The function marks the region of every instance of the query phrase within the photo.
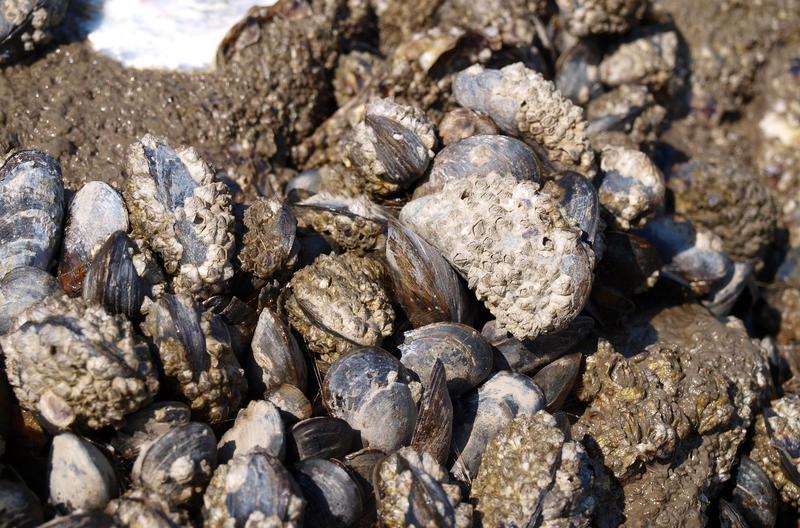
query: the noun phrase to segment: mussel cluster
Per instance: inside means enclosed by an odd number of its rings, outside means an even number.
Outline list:
[[[123,185],[94,180],[72,190],[58,160],[40,148],[12,149],[0,168],[0,527],[158,527],[469,527],[704,526],[772,528],[800,511],[800,249],[792,249],[799,228],[793,185],[800,142],[800,59],[793,57],[783,83],[767,89],[758,150],[749,158],[724,138],[697,132],[712,125],[731,132],[750,116],[730,109],[748,102],[748,83],[730,78],[736,67],[754,83],[763,59],[730,55],[727,39],[696,27],[681,0],[380,0],[283,0],[271,7],[254,7],[219,46],[219,67],[234,65],[273,87],[233,106],[209,96],[222,128],[236,114],[242,129],[221,131],[241,161],[248,151],[270,185],[256,185],[197,146],[148,133],[132,140],[118,168]],[[0,64],[47,44],[50,29],[63,19],[66,1],[0,2]],[[777,24],[800,31],[800,5]]]

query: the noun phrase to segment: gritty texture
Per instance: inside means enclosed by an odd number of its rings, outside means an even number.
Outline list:
[[[390,218],[388,211],[372,202],[364,196],[349,197],[335,195],[323,192],[308,198],[295,206],[299,226],[320,233],[346,251],[365,252],[382,249],[386,242],[387,223]]]
[[[379,19],[378,27],[380,38],[380,44],[382,52],[388,52],[393,50],[412,35],[429,28],[434,22],[434,16],[444,0],[370,0]]]
[[[581,37],[598,34],[619,33],[624,33],[641,20],[647,11],[649,0],[557,0],[560,11],[566,22],[566,27],[571,34]]]
[[[690,161],[675,168],[668,184],[675,196],[675,210],[696,224],[711,231],[722,239],[724,251],[734,260],[754,264],[760,260],[772,239],[777,219],[777,212],[771,190],[758,176],[756,171],[740,161],[728,157],[711,155],[707,158]]]
[[[646,517],[665,525],[682,524],[699,527],[705,523],[705,509],[727,480],[746,431],[755,418],[755,410],[765,401],[771,385],[768,368],[759,346],[748,338],[741,323],[733,318],[717,319],[699,305],[685,305],[661,310],[652,315],[644,315],[635,320],[626,334],[612,344],[601,342],[596,353],[587,358],[586,367],[577,395],[590,405],[572,429],[575,437],[598,452],[603,464],[625,490],[622,507],[631,524]]]
[[[204,497],[203,518],[205,526],[212,528],[230,528],[238,526],[273,528],[298,528],[302,526],[303,513],[306,503],[288,472],[279,461],[262,452],[256,452],[251,454],[238,456],[217,468],[206,490]]]
[[[621,147],[607,147],[602,151],[600,168],[603,174],[603,179],[598,191],[600,203],[613,215],[614,222],[623,229],[629,229],[633,226],[640,227],[650,218],[656,215],[663,206],[666,188],[663,174],[647,155],[640,151]]]
[[[173,508],[162,496],[137,489],[132,489],[120,498],[111,501],[106,508],[106,513],[113,515],[115,519],[124,525],[128,526],[146,528],[171,528],[175,526],[186,526],[189,522],[188,514],[183,510]]]
[[[32,412],[41,413],[46,420],[61,428],[77,425],[97,429],[120,421],[124,415],[134,411],[149,402],[158,389],[158,379],[145,344],[137,341],[131,324],[122,316],[110,316],[101,307],[85,305],[82,301],[50,296],[19,315],[15,330],[0,339],[5,358],[9,380],[22,407]]]
[[[678,59],[678,35],[673,31],[659,31],[634,38],[628,42],[622,44],[603,59],[599,66],[600,80],[605,84],[613,87],[625,84],[644,84],[655,90],[662,88],[671,80],[674,75]]]
[[[784,502],[796,508],[800,508],[800,482],[793,480],[789,473],[784,469],[784,464],[793,467],[796,474],[800,460],[800,452],[798,448],[797,439],[800,434],[800,396],[792,394],[772,402],[762,415],[758,416],[756,423],[754,446],[750,456],[767,474]],[[771,436],[767,431],[765,419],[769,421]]]
[[[194,412],[212,423],[220,422],[231,416],[238,408],[247,389],[244,373],[232,350],[228,331],[220,317],[208,311],[202,313],[199,306],[187,295],[164,295],[149,311],[142,326],[143,333],[152,339],[165,375],[165,384],[179,396],[188,402]]]
[[[291,293],[285,302],[289,322],[301,335],[310,349],[326,364],[330,364],[340,355],[358,346],[376,345],[392,332],[395,315],[387,292],[383,284],[385,279],[385,268],[379,261],[369,257],[360,257],[347,253],[343,255],[321,255],[309,266],[295,273],[288,286]]]
[[[477,2],[472,2],[468,0],[446,0],[436,15],[440,26],[458,26],[492,35],[496,34],[498,39],[509,45],[518,45],[523,46],[532,43],[536,36],[536,27],[533,21],[535,17],[543,17],[547,15],[549,10],[548,2],[544,0],[496,0]]]
[[[625,84],[590,100],[586,108],[586,115],[589,125],[587,132],[594,147],[599,150],[609,145],[636,148],[656,141],[664,128],[668,109],[656,103],[654,97],[645,86]]]
[[[483,178],[475,177],[447,182],[440,192],[413,200],[402,209],[400,218],[440,251],[468,282],[469,286],[486,305],[501,325],[520,340],[564,329],[583,307],[589,294],[594,257],[592,249],[581,240],[581,232],[566,219],[561,208],[549,195],[539,192],[539,184],[529,181],[520,182],[508,175],[490,174]]]
[[[539,513],[538,526],[554,528],[561,526],[588,526],[596,502],[591,493],[593,475],[586,452],[579,443],[566,440],[553,417],[543,410],[531,416],[522,416],[515,419],[490,441],[486,448],[479,470],[472,487],[472,496],[480,526],[488,527],[512,525],[525,526]]]
[[[299,244],[296,238],[297,221],[288,205],[275,198],[261,198],[254,201],[244,213],[244,223],[246,230],[243,240],[243,247],[239,254],[242,269],[266,281],[280,271],[291,269],[296,263]]]
[[[174,151],[163,139],[147,135],[130,147],[127,167],[128,175],[124,196],[129,211],[134,237],[147,240],[151,249],[160,255],[168,273],[176,276],[173,285],[176,291],[208,296],[218,291],[224,282],[233,276],[233,267],[230,261],[235,245],[233,230],[234,219],[231,209],[231,198],[227,186],[216,179],[211,168],[192,147]]]
[[[436,520],[436,525],[445,528],[468,528],[472,526],[472,506],[462,501],[462,495],[459,486],[450,483],[448,472],[427,452],[420,454],[411,448],[405,446],[382,461],[376,471],[377,478],[378,512],[382,525],[388,528],[402,528],[408,526],[428,526]],[[428,505],[435,513],[419,507],[419,503]]]
[[[542,74],[528,68],[523,63],[516,63],[499,70],[484,69],[481,65],[475,65],[458,74],[453,82],[453,93],[461,106],[486,113],[493,119],[501,130],[512,135],[518,135],[536,148],[543,148],[551,162],[558,163],[574,169],[588,177],[593,177],[595,173],[594,153],[587,137],[587,124],[582,110],[559,92],[551,81],[546,80]]]
[[[14,61],[49,43],[52,37],[52,29],[61,23],[67,11],[69,0],[4,0],[0,6],[0,64],[5,65]]]

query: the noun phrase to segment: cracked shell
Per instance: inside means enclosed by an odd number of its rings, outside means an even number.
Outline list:
[[[303,525],[303,515],[306,504],[296,483],[280,461],[263,452],[255,452],[250,454],[236,456],[229,463],[220,465],[215,472],[204,494],[202,515],[207,528],[226,528],[230,526],[250,526],[254,525],[277,526],[288,528],[298,528]]]
[[[777,220],[777,211],[770,189],[757,176],[756,171],[731,158],[712,154],[706,159],[696,159],[675,167],[668,182],[669,188],[674,192],[676,212],[688,218],[695,224],[711,231],[722,239],[724,250],[733,260],[755,264],[759,262],[772,239]]]
[[[800,506],[800,449],[800,396],[792,394],[772,402],[762,415],[757,418],[754,448],[750,455],[754,462],[760,466],[769,477],[783,501],[796,508]]]
[[[114,471],[108,460],[98,448],[88,441],[71,433],[61,433],[53,439],[48,465],[50,502],[55,505],[68,511],[100,509],[104,508],[110,500],[119,494],[119,486]]]
[[[147,134],[129,148],[127,168],[128,177],[124,193],[134,237],[147,240],[152,250],[160,255],[168,273],[175,276],[173,284],[175,290],[205,297],[217,292],[234,273],[230,260],[234,250],[234,221],[229,190],[225,184],[217,180],[211,168],[192,147],[175,151],[163,140]]]
[[[486,69],[479,65],[474,65],[456,75],[453,81],[453,94],[461,106],[488,114],[505,133],[518,136],[535,148],[543,149],[550,161],[575,170],[587,177],[592,178],[596,171],[593,151],[586,135],[588,124],[584,118],[582,109],[563,96],[552,82],[548,81],[539,73],[526,67],[520,62],[498,70]]]
[[[614,221],[620,228],[626,230],[632,227],[640,227],[663,208],[666,188],[664,176],[647,155],[640,151],[628,148],[608,146],[602,150],[600,167],[603,175],[598,194],[601,204],[613,215]]]
[[[151,306],[142,326],[142,331],[152,340],[165,374],[165,385],[189,403],[193,411],[213,423],[224,421],[237,410],[248,387],[242,370],[232,350],[228,330],[220,317],[210,312],[202,312],[200,307],[190,296],[183,294],[176,295],[166,294]]]
[[[10,330],[15,318],[25,310],[59,291],[58,281],[49,273],[36,267],[22,266],[13,269],[0,278],[0,336]]]
[[[15,267],[30,266],[48,270],[61,239],[61,227],[64,214],[64,192],[59,162],[44,152],[33,150],[15,152],[6,158],[0,167],[0,278]]]
[[[321,255],[310,265],[295,273],[287,287],[286,309],[289,322],[304,339],[309,349],[319,357],[318,365],[323,369],[341,355],[356,347],[378,345],[384,338],[392,333],[395,314],[384,286],[385,270],[382,263],[370,257],[360,257],[348,253],[341,255]]]
[[[492,351],[489,345],[477,331],[468,326],[455,323],[440,322],[418,328],[404,333],[404,342],[398,347],[401,353],[401,363],[417,374],[424,385],[428,384],[436,361],[441,360],[447,376],[447,385],[451,396],[456,397],[476,387],[488,377],[492,369]]]
[[[196,501],[211,478],[217,463],[217,455],[216,440],[213,432],[207,424],[196,422],[191,422],[173,428],[157,438],[141,450],[133,466],[131,477],[134,486],[162,498],[173,506],[186,505]]]
[[[375,468],[373,480],[377,499],[380,524],[386,528],[400,528],[408,526],[435,526],[443,528],[467,528],[472,526],[473,516],[472,506],[462,500],[461,490],[457,484],[451,483],[447,471],[428,453],[419,453],[410,447],[404,447],[381,461]]]
[[[595,253],[582,239],[582,231],[565,218],[563,210],[553,197],[540,191],[535,182],[518,182],[512,176],[491,174],[484,178],[468,178],[447,183],[440,192],[413,200],[402,209],[400,218],[442,253],[467,281],[469,286],[497,319],[498,323],[520,340],[565,329],[582,309],[590,292]]]
[[[387,196],[407,188],[424,174],[434,156],[433,150],[437,140],[433,124],[423,111],[417,108],[399,104],[390,99],[375,99],[366,106],[363,122],[355,126],[353,134],[345,147],[344,161],[346,166],[353,167],[364,180],[368,192],[377,196]]]
[[[345,466],[336,460],[326,460],[317,458],[305,460],[296,464],[292,473],[307,503],[305,514],[305,522],[307,526],[344,527],[353,526],[362,517],[364,509],[364,501],[358,484]]]
[[[259,198],[244,212],[244,222],[246,229],[239,258],[243,270],[251,273],[260,279],[267,280],[282,271],[288,271],[296,264],[299,244],[296,238],[297,221],[288,204],[275,198]]]
[[[618,34],[626,32],[634,26],[645,16],[650,0],[557,0],[560,13],[565,20],[565,26],[572,35],[579,37],[598,34]]]
[[[222,437],[218,444],[218,459],[219,463],[225,463],[235,456],[261,451],[280,459],[284,457],[286,442],[286,436],[283,423],[278,408],[268,401],[256,400],[249,403],[246,408],[239,410],[233,425]]]
[[[7,0],[0,5],[0,64],[5,65],[17,60],[39,48],[46,46],[52,38],[52,29],[59,25],[64,18],[69,4],[69,0]]]
[[[56,428],[68,428],[74,424],[96,429],[118,422],[125,415],[148,403],[157,391],[159,383],[146,344],[137,341],[131,324],[122,316],[111,316],[98,306],[87,306],[83,301],[66,298],[49,297],[19,315],[17,328],[0,339],[5,356],[9,379],[22,408],[39,414]]]
[[[121,196],[110,186],[103,182],[93,181],[84,185],[75,195],[69,205],[58,272],[59,282],[66,293],[73,297],[79,295],[89,263],[100,248],[115,231],[127,232],[129,227],[127,210]]]
[[[393,356],[381,349],[373,347],[359,349],[338,359],[329,369],[324,379],[322,387],[323,400],[331,415],[345,420],[355,430],[360,432],[364,445],[389,452],[410,443],[417,418],[416,396],[420,393],[419,382],[412,381],[410,372]]]
[[[592,493],[593,475],[588,456],[581,444],[567,439],[552,416],[543,410],[531,416],[520,416],[510,423],[488,443],[477,476],[473,482],[471,495],[475,506],[476,514],[483,526],[523,526],[534,525],[546,527],[567,526],[588,526],[596,503]]]
[[[528,376],[502,371],[495,374],[475,391],[469,393],[454,403],[454,423],[452,451],[457,458],[451,470],[460,480],[469,480],[476,475],[486,446],[492,438],[518,416],[530,416],[544,408],[546,404],[545,394]]]

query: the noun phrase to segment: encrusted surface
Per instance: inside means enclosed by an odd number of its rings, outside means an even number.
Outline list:
[[[613,214],[615,222],[623,229],[629,229],[633,226],[641,226],[663,207],[665,192],[665,180],[661,172],[647,155],[638,150],[608,146],[601,153],[601,169],[603,173],[603,180],[598,191],[600,203]]]
[[[362,252],[382,249],[386,242],[387,221],[390,217],[387,211],[363,196],[349,197],[321,192],[297,204],[296,208],[299,227],[311,229],[329,238],[345,250]]]
[[[678,57],[678,35],[674,32],[669,30],[647,33],[622,44],[616,49],[605,57],[599,66],[600,81],[610,86],[617,86],[630,83],[647,85],[656,90],[663,87],[670,82],[675,73]]]
[[[590,290],[594,253],[581,239],[581,231],[566,221],[560,206],[548,195],[539,192],[539,184],[530,181],[518,182],[513,176],[490,174],[482,178],[474,177],[447,182],[441,191],[409,202],[401,212],[401,219],[442,252],[445,257],[467,280],[479,299],[485,303],[501,325],[520,340],[564,329],[584,306]]]
[[[788,464],[797,472],[800,465],[800,450],[796,441],[800,435],[800,396],[794,395],[788,395],[775,401],[757,418],[755,432],[754,447],[750,457],[765,471],[785,502],[796,508],[800,508],[800,483],[793,480],[784,468],[784,464]],[[772,434],[768,435],[764,418],[768,419]],[[778,449],[783,450],[782,454]]]
[[[557,0],[562,15],[566,20],[566,26],[570,33],[576,36],[584,36],[597,34],[618,33],[623,33],[627,31],[643,17],[648,7],[649,0]]]
[[[250,272],[262,279],[269,279],[279,271],[292,268],[296,262],[299,247],[296,238],[296,232],[297,222],[288,206],[274,198],[260,198],[251,204],[244,214],[244,223],[247,230],[243,239],[243,245],[239,258],[243,270]]]

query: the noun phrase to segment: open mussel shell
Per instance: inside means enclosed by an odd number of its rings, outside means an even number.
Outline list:
[[[442,321],[452,321],[458,323],[470,323],[472,316],[472,308],[468,295],[457,274],[437,249],[417,235],[407,227],[397,222],[389,223],[386,247],[386,262],[396,298],[414,328]]]
[[[188,406],[180,402],[167,401],[154,403],[141,410],[126,416],[112,438],[111,443],[118,454],[125,459],[132,461],[137,458],[142,447],[150,443],[163,434],[175,427],[189,423],[191,418],[191,412]]]
[[[0,278],[0,335],[4,334],[9,331],[15,318],[26,309],[58,291],[59,287],[56,279],[49,273],[36,267],[22,266],[13,269]]]
[[[117,528],[118,524],[112,516],[99,510],[85,511],[76,512],[66,516],[56,518],[40,526],[39,528]]]
[[[139,276],[133,261],[133,254],[137,249],[124,231],[117,231],[110,236],[95,254],[87,268],[83,285],[83,299],[100,304],[110,313],[120,313],[134,318],[138,315],[146,293],[145,285]]]
[[[66,293],[72,296],[80,294],[87,268],[96,250],[116,231],[127,232],[129,227],[127,210],[121,196],[109,185],[103,182],[93,181],[84,185],[74,196],[69,206],[58,273],[59,282]]]
[[[447,181],[475,176],[486,175],[492,172],[512,175],[518,180],[529,180],[538,182],[542,180],[542,165],[536,154],[528,145],[514,138],[498,135],[480,135],[470,137],[449,145],[436,155],[430,172],[428,183],[431,188],[441,188]]]
[[[285,423],[292,424],[310,418],[313,413],[313,408],[312,404],[301,390],[293,385],[283,384],[278,387],[267,394],[266,400],[274,404],[280,411]]]
[[[336,461],[315,458],[302,461],[296,464],[292,472],[295,479],[307,503],[304,520],[307,526],[346,527],[354,525],[362,516],[364,507],[364,501],[360,487],[343,464]]]
[[[451,395],[455,398],[477,386],[488,377],[492,369],[492,351],[490,346],[477,330],[463,324],[442,322],[430,324],[404,333],[404,342],[398,347],[401,353],[401,363],[417,374],[424,385],[431,377],[435,362],[442,361],[447,378],[447,387]]]
[[[235,526],[249,526],[248,521],[254,520],[273,521],[279,526],[301,526],[305,503],[295,481],[279,460],[263,452],[255,452],[250,454],[236,456],[229,462],[218,467],[204,495],[203,518],[206,526],[212,527]]]
[[[426,382],[424,393],[418,414],[418,418],[410,446],[420,453],[429,453],[440,464],[445,463],[448,457],[452,438],[453,418],[453,408],[451,399],[447,388],[445,370],[441,361],[437,358],[430,375]]]
[[[363,445],[389,451],[410,443],[417,418],[417,406],[412,390],[410,373],[394,356],[377,347],[365,347],[357,350],[340,358],[332,364],[325,377],[322,387],[323,401],[333,416],[344,419],[355,430],[360,432]]]
[[[482,335],[492,346],[495,352],[494,359],[495,370],[510,370],[524,374],[529,374],[535,372],[571,351],[594,328],[594,321],[591,317],[580,315],[564,330],[557,333],[540,336],[533,340],[519,341],[499,326],[495,320],[487,322],[482,329]]]
[[[247,356],[246,369],[249,385],[253,393],[261,397],[284,384],[290,384],[302,389],[306,385],[307,373],[305,358],[289,328],[270,308],[265,307],[259,316],[251,344],[251,355]]]
[[[299,461],[315,458],[329,458],[342,459],[351,452],[356,440],[356,434],[347,422],[339,418],[325,417],[314,417],[302,421],[294,425],[291,430],[292,443],[295,456]]]
[[[286,437],[283,424],[279,410],[272,403],[261,400],[251,401],[246,408],[240,410],[233,425],[222,437],[218,445],[218,462],[224,463],[230,460],[233,456],[257,451],[262,451],[282,460],[285,453],[286,443]]]
[[[746,456],[742,456],[735,477],[735,486],[731,502],[746,521],[744,525],[753,528],[773,528],[777,519],[779,502],[777,493],[767,474],[752,460]]]
[[[208,482],[217,464],[217,443],[213,432],[207,424],[192,422],[171,429],[143,448],[134,464],[131,475],[133,485],[146,491],[160,496],[172,505],[189,504],[196,498]]]
[[[552,195],[561,205],[566,216],[570,220],[583,231],[585,239],[588,243],[593,244],[597,233],[600,218],[599,214],[600,210],[598,193],[591,181],[575,171],[561,171],[545,183],[544,191]]]
[[[44,519],[44,515],[41,504],[35,494],[22,483],[2,479],[0,483],[0,528],[33,528],[41,524]]]
[[[63,433],[56,436],[53,440],[49,461],[49,485],[50,501],[58,508],[68,511],[101,509],[119,493],[119,486],[112,466],[100,450],[89,442],[71,433]]]
[[[363,197],[353,197],[339,196],[321,192],[292,206],[298,222],[299,227],[314,231],[322,235],[332,244],[344,250],[365,251],[382,250],[386,239],[387,223],[391,217],[389,211]]]
[[[556,360],[543,368],[533,376],[533,380],[542,390],[545,396],[546,402],[546,410],[551,413],[560,408],[569,395],[577,380],[582,360],[582,355],[579,351],[562,357]]]
[[[22,150],[6,158],[0,167],[0,277],[18,266],[30,266],[48,270],[61,238],[61,229],[64,212],[64,192],[59,162],[44,152],[33,150]]]
[[[520,374],[505,372],[497,372],[475,391],[468,393],[454,403],[454,422],[452,452],[457,459],[451,471],[460,479],[468,480],[477,474],[483,452],[490,440],[519,415],[530,416],[546,407],[546,399],[542,390],[528,377]]]

